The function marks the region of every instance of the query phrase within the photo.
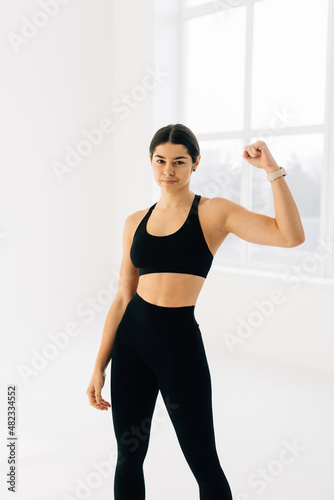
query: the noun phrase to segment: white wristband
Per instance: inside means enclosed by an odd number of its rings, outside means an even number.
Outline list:
[[[280,167],[279,169],[275,171],[268,174],[267,177],[268,181],[272,182],[274,180],[279,177],[288,175],[283,167]]]

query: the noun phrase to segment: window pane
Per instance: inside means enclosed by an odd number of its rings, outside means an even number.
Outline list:
[[[245,42],[245,34],[246,6],[230,9],[192,19],[185,22],[185,108],[186,120],[197,133],[206,133],[237,130],[241,130],[243,123],[243,105],[245,58],[244,50]]]
[[[282,122],[286,126],[294,126],[316,124],[322,124],[324,120],[326,52],[328,0],[318,0],[315,5],[313,0],[269,0],[254,3],[254,37],[252,91],[252,128],[282,127],[280,120],[274,117],[276,113],[274,108],[285,109],[289,116]]]
[[[323,163],[323,134],[299,135],[274,137],[266,142],[279,166],[285,167],[287,174],[285,179],[296,203],[303,224],[305,235],[305,242],[299,246],[290,248],[264,245],[249,244],[251,262],[270,264],[274,261],[274,266],[281,265],[302,264],[302,256],[311,255],[319,243],[320,212],[321,179]],[[275,217],[275,213],[271,183],[266,178],[266,172],[248,164],[252,171],[252,211]]]
[[[212,198],[218,196],[240,203],[241,173],[243,146],[243,142],[240,138],[235,140],[213,141],[200,141],[201,157],[199,166],[191,176],[190,188],[193,192],[202,194],[203,197]],[[215,262],[217,263],[222,259],[235,262],[238,260],[240,245],[240,239],[233,234],[229,234],[218,250],[215,256]]]
[[[213,0],[185,0],[185,7],[192,7],[204,4],[210,3]]]

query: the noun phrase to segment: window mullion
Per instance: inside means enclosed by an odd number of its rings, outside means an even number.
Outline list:
[[[184,14],[186,9],[185,6],[185,0],[180,0],[179,6],[178,29],[178,44],[179,48],[178,59],[178,72],[177,76],[178,80],[178,92],[177,115],[177,121],[180,123],[185,123],[185,97],[186,77],[187,79],[186,70],[187,65],[186,58],[185,35],[186,18]]]
[[[328,6],[327,48],[326,81],[325,110],[324,152],[322,177],[321,194],[320,227],[320,238],[330,244],[334,242],[334,199],[333,195],[334,189],[334,142],[332,139],[334,132],[334,94],[333,90],[334,80],[334,38],[333,34],[334,22],[334,9],[333,2],[329,1]],[[330,276],[333,272],[333,255],[331,254],[327,259],[319,262],[319,268],[321,275]]]
[[[245,76],[244,80],[245,84],[244,89],[244,119],[243,128],[244,132],[251,130],[251,121],[252,73],[253,40],[253,5],[250,1],[246,8],[246,26],[245,49]],[[252,201],[251,196],[252,192],[251,188],[252,184],[252,166],[242,158],[241,160],[243,167],[241,171],[242,173],[241,186],[241,202],[246,208],[251,209]],[[242,239],[241,244],[241,258],[242,262],[250,262],[250,244]],[[248,145],[251,141],[251,135],[247,139]]]

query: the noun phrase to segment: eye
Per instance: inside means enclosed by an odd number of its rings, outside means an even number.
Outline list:
[[[157,163],[162,162],[165,160],[158,159],[157,161],[156,159]],[[182,164],[185,162],[181,161],[176,161],[176,163]]]

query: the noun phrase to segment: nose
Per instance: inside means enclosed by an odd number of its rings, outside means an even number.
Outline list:
[[[170,174],[174,174],[174,170],[172,164],[169,164],[167,161],[164,169],[164,172]]]

